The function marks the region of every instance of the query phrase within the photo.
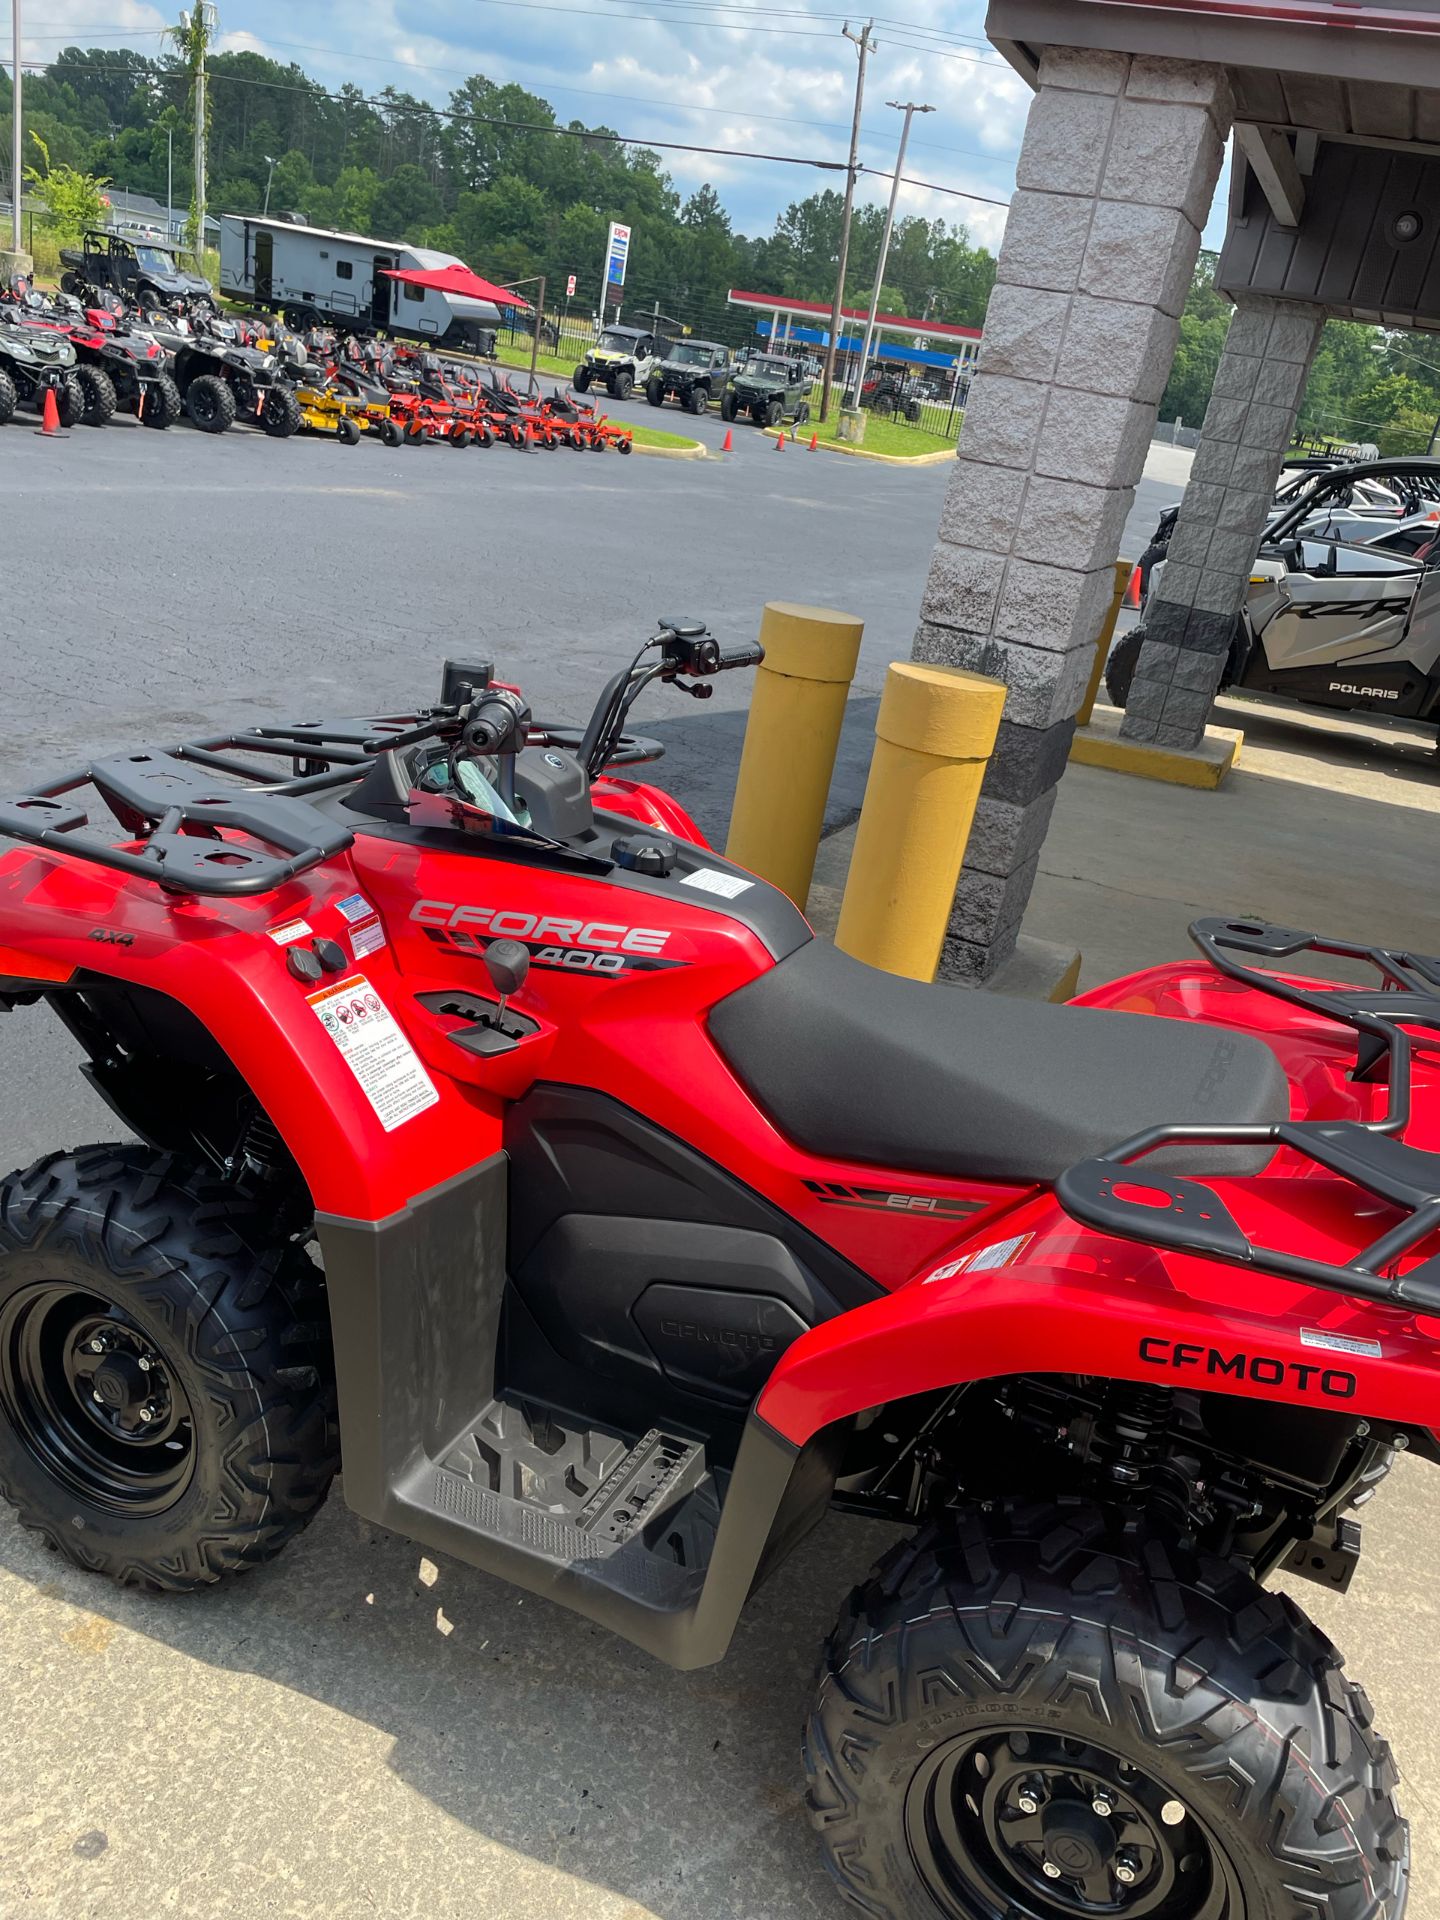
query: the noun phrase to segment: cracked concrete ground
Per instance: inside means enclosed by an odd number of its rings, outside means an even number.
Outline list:
[[[124,1594],[67,1567],[0,1511],[0,1915],[50,1920],[173,1914],[184,1920],[363,1920],[832,1920],[839,1914],[801,1813],[797,1733],[820,1635],[889,1536],[877,1526],[832,1517],[749,1606],[730,1658],[708,1672],[677,1676],[575,1617],[357,1520],[336,1491],[317,1522],[278,1562],[215,1594],[175,1601]],[[7,669],[0,784],[77,762],[90,751],[313,706],[334,712],[407,699],[435,684],[443,654],[493,653],[526,683],[540,712],[582,719],[604,675],[660,610],[700,611],[730,640],[750,637],[766,597],[825,600],[863,614],[868,632],[831,818],[856,809],[885,661],[906,654],[947,470],[900,473],[741,435],[727,465],[402,449],[142,433],[120,425],[54,445],[5,429]],[[1247,703],[1245,769],[1218,795],[1193,795],[1079,769],[1066,776],[1035,899],[1031,930],[1083,945],[1092,978],[1181,952],[1193,912],[1245,910],[1436,946],[1435,779],[1404,737],[1315,727]],[[1348,1652],[1400,1757],[1417,1858],[1411,1916],[1437,1920],[1440,1654],[1433,1575],[1440,1476],[1406,1461],[1368,1512],[1365,1559],[1345,1600],[1305,1587],[1297,1595]],[[115,1129],[76,1075],[71,1043],[38,1013],[0,1021],[0,1166]],[[653,695],[639,723],[668,741],[663,777],[722,835],[746,698],[734,675],[703,708]],[[1153,471],[1125,541],[1137,553],[1176,477]]]

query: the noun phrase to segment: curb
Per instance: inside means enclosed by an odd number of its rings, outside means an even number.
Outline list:
[[[917,455],[907,456],[887,455],[865,448],[837,442],[821,441],[816,450],[827,451],[888,465],[910,468],[932,466],[957,460],[958,452],[955,448],[941,449]],[[778,441],[779,429],[762,428],[762,433],[767,437]],[[787,441],[793,442],[796,437],[787,430]],[[808,444],[803,450],[808,451]]]
[[[702,460],[710,457],[706,448],[703,444],[696,442],[676,447],[655,447],[636,441],[631,445],[631,454],[636,457],[641,455],[682,460]]]

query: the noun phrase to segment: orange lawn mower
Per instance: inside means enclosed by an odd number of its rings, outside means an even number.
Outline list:
[[[550,396],[539,402],[541,412],[564,437],[567,444],[579,450],[607,451],[611,448],[627,456],[633,449],[633,430],[627,425],[615,422],[602,414],[597,414],[593,405],[577,400],[557,387]]]

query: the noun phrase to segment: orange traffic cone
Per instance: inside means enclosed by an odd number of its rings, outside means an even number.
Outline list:
[[[54,387],[47,387],[45,391],[42,412],[42,427],[34,431],[39,435],[46,437],[68,437],[61,428],[57,399]]]
[[[786,443],[786,436],[782,426],[776,444],[776,451],[783,450]]]
[[[733,451],[733,432],[728,427],[720,450],[723,454]]]
[[[1141,604],[1141,569],[1137,563],[1131,570],[1124,596],[1124,604],[1129,607],[1138,609]]]
[[[809,451],[813,451],[817,449],[818,443],[818,431],[812,431],[811,438],[809,444]]]

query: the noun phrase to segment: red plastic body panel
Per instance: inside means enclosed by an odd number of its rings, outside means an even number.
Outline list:
[[[708,1037],[708,1009],[774,963],[762,941],[715,896],[658,895],[599,875],[505,858],[485,846],[359,833],[351,850],[269,896],[201,902],[63,856],[17,849],[0,854],[0,948],[22,977],[50,983],[82,970],[136,982],[180,1001],[209,1029],[289,1144],[320,1212],[376,1221],[500,1148],[505,1108],[540,1080],[602,1091],[706,1156],[864,1270],[889,1296],[809,1331],[783,1354],[757,1404],[762,1418],[796,1443],[835,1419],[889,1399],[984,1377],[1041,1370],[1160,1380],[1440,1427],[1440,1323],[1267,1276],[1095,1234],[1069,1221],[1046,1193],[1026,1187],[817,1158],[785,1137],[733,1076]],[[1256,1033],[1274,1048],[1289,1078],[1296,1117],[1374,1118],[1384,1090],[1349,1080],[1354,1044],[1346,1031],[1193,963],[1151,969],[1086,996],[1084,1003]],[[356,894],[379,942],[354,965],[403,1027],[437,1093],[433,1103],[387,1133],[310,1002],[316,990],[291,977],[276,930],[298,919],[353,953]],[[1396,1216],[1306,1160],[1281,1152],[1263,1175],[1215,1182],[1235,1218],[1258,1240],[1324,1259],[1348,1258]],[[488,995],[484,942],[507,934],[529,941],[533,964],[516,1004],[537,1031],[500,1059],[478,1059],[448,1039],[460,1017],[426,1010],[416,996],[440,990]],[[700,842],[693,820],[653,787],[607,778],[595,790],[605,813]],[[1440,1152],[1440,1056],[1417,1051],[1410,1144]],[[935,1278],[935,1270],[1006,1236],[1031,1233],[1017,1264]]]

